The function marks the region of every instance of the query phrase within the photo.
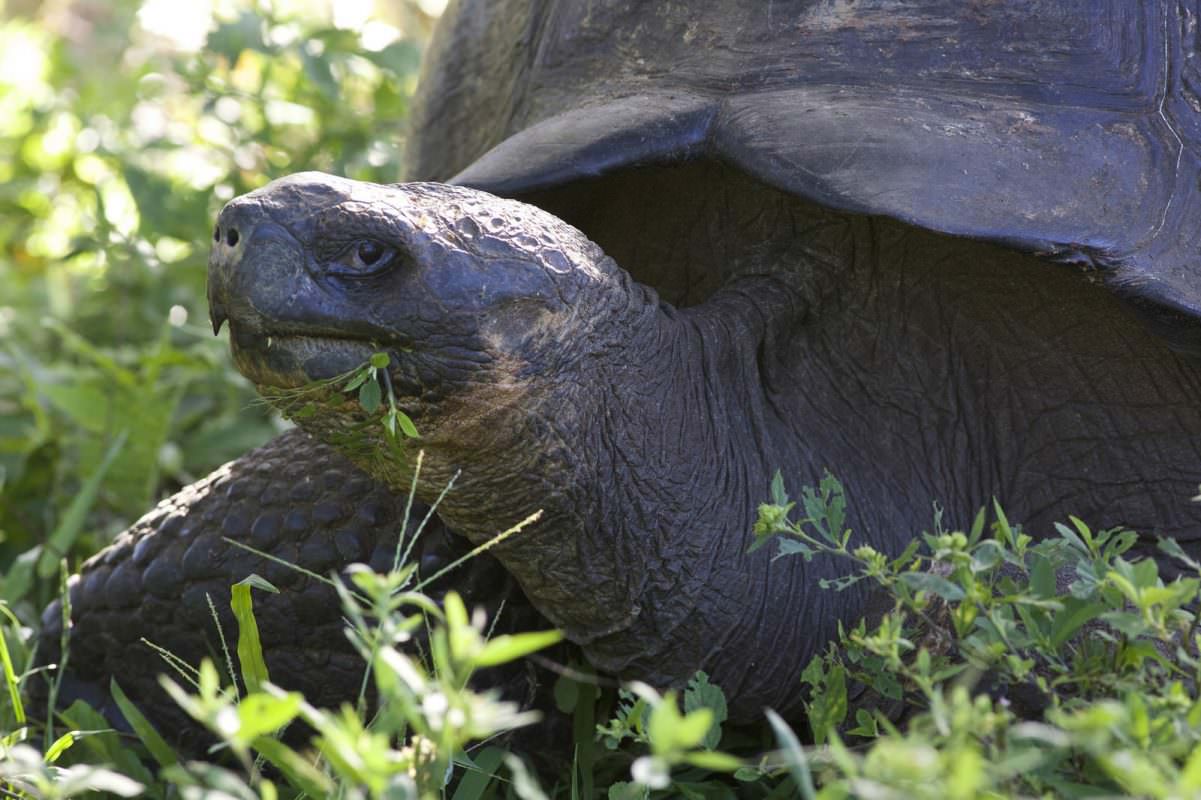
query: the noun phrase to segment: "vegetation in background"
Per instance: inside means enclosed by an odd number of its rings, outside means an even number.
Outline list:
[[[296,169],[318,169],[381,182],[400,176],[404,121],[422,44],[438,9],[431,0],[372,3],[7,0],[0,18],[0,681],[0,796],[69,797],[102,791],[158,797],[312,797],[743,798],[1201,797],[1201,642],[1195,626],[1201,566],[1167,545],[1183,576],[1166,582],[1154,562],[1132,558],[1130,531],[1095,531],[1073,519],[1036,544],[997,509],[962,532],[936,525],[897,558],[858,544],[847,529],[843,488],[830,476],[792,502],[778,479],[747,545],[774,546],[781,557],[833,560],[846,568],[825,592],[859,583],[877,588],[881,613],[850,628],[797,678],[809,724],[795,731],[771,713],[761,729],[733,729],[721,690],[700,673],[682,692],[662,694],[649,686],[608,687],[576,663],[554,688],[554,709],[572,742],[562,768],[536,775],[493,734],[530,719],[496,697],[464,688],[468,674],[551,642],[553,635],[498,639],[451,594],[441,606],[422,596],[406,566],[386,576],[359,569],[341,591],[355,640],[386,703],[381,711],[316,709],[271,685],[255,632],[251,581],[230,589],[239,631],[228,665],[193,665],[175,678],[177,700],[224,745],[219,765],[183,761],[147,724],[115,684],[112,691],[138,736],[120,736],[81,702],[62,713],[46,746],[20,696],[38,612],[60,589],[61,577],[166,494],[275,434],[280,425],[255,398],[207,327],[203,272],[212,220],[223,201]],[[402,437],[410,433],[370,375],[371,363],[344,387]],[[305,719],[321,736],[308,751],[285,746],[276,732]],[[405,645],[427,634],[424,661]]]
[[[28,622],[55,591],[59,558],[75,563],[100,547],[163,496],[271,437],[279,429],[229,362],[225,341],[210,335],[204,291],[205,264],[214,215],[224,201],[297,169],[319,169],[363,179],[392,182],[401,175],[404,123],[423,42],[434,19],[416,2],[380,3],[380,17],[364,2],[193,2],[118,0],[102,3],[62,0],[44,3],[9,3],[0,25],[0,581],[0,595]]]

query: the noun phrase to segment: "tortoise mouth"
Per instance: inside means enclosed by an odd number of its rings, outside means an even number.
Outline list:
[[[238,370],[253,383],[262,386],[281,388],[299,388],[317,382],[335,379],[364,365],[381,347],[364,339],[320,333],[274,332],[267,330],[250,330],[231,321],[230,330],[231,351]]]

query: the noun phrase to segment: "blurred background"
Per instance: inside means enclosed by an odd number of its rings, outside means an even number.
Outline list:
[[[0,0],[0,597],[29,622],[57,591],[62,558],[72,569],[165,496],[278,433],[283,424],[255,402],[251,387],[232,369],[224,340],[211,336],[204,295],[205,262],[215,213],[225,201],[283,174],[311,168],[383,183],[402,178],[405,122],[423,45],[446,0]]]

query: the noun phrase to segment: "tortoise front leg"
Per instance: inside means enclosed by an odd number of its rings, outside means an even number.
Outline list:
[[[90,560],[69,581],[72,612],[68,661],[57,702],[60,708],[83,698],[120,728],[128,729],[108,692],[113,677],[163,734],[186,749],[200,749],[206,735],[160,688],[157,675],[172,671],[150,642],[194,666],[206,656],[223,666],[225,658],[210,606],[215,608],[230,652],[236,647],[237,627],[229,606],[230,586],[255,572],[276,586],[280,593],[254,592],[255,611],[271,680],[284,688],[301,691],[313,705],[331,707],[357,698],[365,664],[345,636],[342,607],[333,588],[296,570],[230,544],[226,538],[242,542],[319,575],[331,575],[354,563],[366,563],[379,572],[392,568],[407,499],[368,477],[335,451],[299,431],[290,431],[166,499]],[[485,556],[473,559],[434,585],[429,593],[436,597],[454,587],[470,607],[483,605],[491,618],[505,601],[500,628],[538,627],[537,616],[496,561]],[[432,575],[471,547],[434,517],[425,528],[411,556],[420,562],[419,575]],[[38,658],[40,664],[59,663],[62,613],[59,600],[45,609]],[[35,708],[45,709],[49,684],[40,675],[29,682]],[[428,509],[415,503],[406,536],[410,536]],[[517,676],[489,675],[488,684],[504,686]]]

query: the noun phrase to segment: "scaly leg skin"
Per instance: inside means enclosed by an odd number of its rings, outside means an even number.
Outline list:
[[[215,609],[234,660],[238,628],[229,606],[231,585],[255,572],[277,586],[279,594],[253,590],[255,613],[272,682],[300,692],[315,706],[333,707],[357,697],[365,664],[346,639],[341,606],[334,589],[297,571],[230,544],[226,538],[245,543],[319,575],[335,574],[356,561],[383,572],[392,567],[406,499],[365,475],[334,450],[299,431],[290,431],[168,498],[92,558],[69,581],[72,610],[68,665],[56,704],[61,708],[83,698],[120,728],[129,729],[108,692],[113,677],[162,733],[186,751],[197,752],[209,739],[160,688],[157,675],[171,670],[147,640],[194,666],[207,655],[224,670],[225,659],[209,602]],[[499,630],[547,628],[494,559],[475,557],[431,587],[434,598],[453,587],[470,607],[484,606],[490,619],[505,602]],[[412,554],[427,577],[468,551],[468,542],[451,534],[436,517],[430,520]],[[41,664],[58,663],[62,610],[57,600],[45,610],[38,659]],[[515,666],[484,677],[484,684],[501,687],[509,699],[526,702],[533,694],[527,669]],[[46,709],[48,681],[35,676],[28,687],[36,714]],[[411,534],[428,509],[415,503],[407,536]]]

